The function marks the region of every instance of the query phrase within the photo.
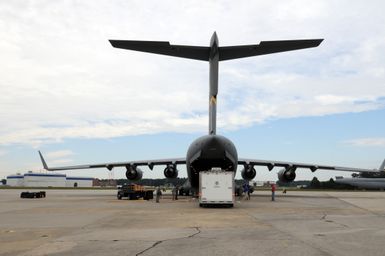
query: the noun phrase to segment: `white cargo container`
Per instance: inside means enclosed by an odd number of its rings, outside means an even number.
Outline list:
[[[219,205],[233,207],[235,199],[234,184],[234,172],[226,172],[219,168],[213,168],[209,171],[204,171],[199,173],[200,184],[199,191],[199,200],[200,206]]]

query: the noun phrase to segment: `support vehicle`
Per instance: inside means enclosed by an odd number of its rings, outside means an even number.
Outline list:
[[[119,200],[126,196],[129,200],[137,200],[143,198],[141,199],[148,200],[153,199],[153,194],[154,190],[146,189],[143,186],[135,184],[125,184],[120,187],[118,187],[117,198]]]
[[[199,194],[199,203],[201,207],[210,206],[224,206],[233,207],[235,199],[234,182],[234,172],[229,172],[224,170],[220,168],[213,168],[208,171],[204,171],[200,172],[199,177],[200,181]]]

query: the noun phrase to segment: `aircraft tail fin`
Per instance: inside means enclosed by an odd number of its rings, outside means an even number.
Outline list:
[[[42,162],[43,166],[45,170],[50,170],[43,157],[40,151],[38,151],[40,156],[40,158]]]
[[[307,39],[303,40],[291,40],[269,41],[261,41],[260,44],[254,45],[229,46],[225,47],[219,47],[219,60],[221,61],[240,58],[249,57],[268,54],[287,51],[297,50],[306,48],[310,48],[319,46],[323,39]]]
[[[166,41],[148,41],[126,40],[109,40],[109,41],[113,47],[118,48],[158,54],[192,59],[205,61],[209,61],[209,65],[210,69],[209,74],[210,91],[209,96],[209,134],[216,134],[216,109],[218,89],[218,66],[219,61],[255,56],[287,51],[297,50],[306,48],[317,47],[324,39],[280,40],[282,41],[262,41],[258,44],[252,45],[246,45],[219,47],[219,42],[216,32],[214,32],[210,41],[210,47],[178,45],[172,45]]]
[[[145,52],[171,56],[178,57],[207,61],[209,60],[209,53],[210,47],[195,46],[173,45],[166,41],[146,41],[124,40],[109,40],[113,47],[118,48],[132,50]]]

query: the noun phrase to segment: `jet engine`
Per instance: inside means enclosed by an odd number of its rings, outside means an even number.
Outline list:
[[[278,178],[280,182],[288,183],[294,181],[296,177],[296,172],[295,174],[296,168],[297,167],[288,167],[284,169],[283,169],[278,172]]]
[[[164,175],[165,177],[170,179],[177,178],[178,174],[178,170],[177,170],[175,165],[167,165],[167,166],[164,170]]]
[[[254,167],[255,166],[248,164],[250,165],[244,165],[246,166],[242,169],[241,174],[242,178],[245,180],[250,180],[254,179],[256,175],[256,171]]]
[[[133,165],[128,165],[127,167],[126,165],[127,172],[126,170],[126,175],[127,179],[133,181],[137,181],[141,179],[143,175],[143,173],[140,169]]]

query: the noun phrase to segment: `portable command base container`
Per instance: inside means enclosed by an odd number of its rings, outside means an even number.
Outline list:
[[[201,207],[208,206],[224,206],[233,207],[235,199],[234,182],[234,172],[226,172],[219,168],[213,168],[209,171],[204,171],[199,173],[200,184],[199,191],[199,202]]]

